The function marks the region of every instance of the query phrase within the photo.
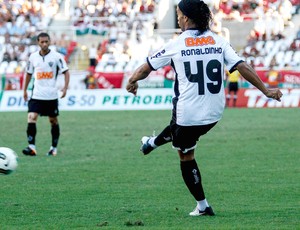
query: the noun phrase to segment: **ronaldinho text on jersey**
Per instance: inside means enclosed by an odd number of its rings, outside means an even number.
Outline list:
[[[221,54],[222,52],[222,48],[220,47],[210,47],[201,49],[195,49],[181,50],[181,55],[184,56],[198,55],[213,54]]]

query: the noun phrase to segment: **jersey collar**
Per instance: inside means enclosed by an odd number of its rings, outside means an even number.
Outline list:
[[[48,51],[46,54],[42,55],[41,52],[40,50],[39,52],[40,56],[45,56],[51,52],[51,50],[49,48]]]

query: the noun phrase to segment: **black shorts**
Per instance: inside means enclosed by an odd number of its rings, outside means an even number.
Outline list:
[[[96,59],[94,58],[90,58],[90,66],[91,66],[95,67],[97,64]]]
[[[59,115],[58,104],[58,99],[50,100],[46,100],[30,99],[28,103],[28,112],[33,112],[37,113],[41,116],[57,117]]]
[[[196,148],[196,144],[200,137],[201,136],[205,134],[212,128],[217,124],[217,122],[210,124],[206,125],[192,126],[182,126],[178,125],[173,121],[172,120],[170,125],[172,136],[172,141],[173,147],[177,149],[182,151],[184,153],[188,152],[188,151]]]
[[[238,82],[229,82],[228,91],[231,92],[237,92],[238,90]]]

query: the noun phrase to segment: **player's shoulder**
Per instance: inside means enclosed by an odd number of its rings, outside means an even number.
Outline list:
[[[60,53],[54,50],[50,50],[50,53],[49,54],[53,56],[60,57],[64,56]]]
[[[29,55],[32,57],[35,57],[40,56],[39,51],[40,53],[39,49],[38,51],[33,52]]]
[[[36,52],[32,52],[29,56],[29,61],[34,61],[35,62],[39,61],[41,56],[39,52],[40,51],[34,51]]]
[[[64,56],[60,53],[54,50],[51,50],[49,54],[48,53],[49,57],[50,58],[54,60],[59,61],[60,61],[64,59]]]
[[[228,42],[225,38],[210,30],[208,30],[205,34],[206,36],[210,36],[214,38],[213,39],[219,43],[228,43]]]

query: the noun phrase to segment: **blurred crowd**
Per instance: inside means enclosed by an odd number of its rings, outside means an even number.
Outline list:
[[[298,0],[293,1],[285,0],[274,1],[267,1],[262,3],[255,8],[255,13],[254,26],[249,35],[247,40],[247,44],[241,52],[242,55],[246,58],[247,62],[251,64],[255,67],[274,69],[281,69],[300,68],[300,24],[294,25],[292,20],[294,16],[299,14],[300,1]],[[292,28],[292,34],[286,33],[286,29]]]
[[[296,69],[300,69],[300,27],[294,25],[292,20],[294,16],[299,14],[300,6],[300,0],[251,0],[241,1],[221,0],[219,7],[216,11],[216,15],[222,15],[217,17],[227,20],[236,20],[242,22],[246,20],[253,20],[254,25],[249,34],[247,40],[247,44],[240,52],[245,58],[247,62],[256,68],[287,69],[291,68]],[[286,29],[290,28],[293,33],[286,33]]]
[[[90,46],[96,46],[97,53],[96,64],[89,66],[99,73],[103,71],[108,72],[116,71],[117,72],[124,71],[135,68],[141,60],[141,54],[146,55],[154,49],[158,47],[157,41],[150,41],[154,31],[157,27],[157,22],[155,16],[156,7],[160,0],[151,0],[101,1],[85,0],[87,1],[79,1],[71,12],[71,20],[73,25],[79,33],[83,34],[88,33],[102,35],[105,37],[96,44]],[[89,52],[94,53],[93,48]]]
[[[166,41],[158,36],[153,36],[153,31],[160,26],[155,17],[155,11],[159,1],[145,0],[138,1],[127,1],[111,2],[106,5],[81,5],[81,8],[75,8],[79,12],[73,17],[74,25],[83,27],[87,27],[91,30],[96,28],[100,28],[107,31],[107,39],[98,44],[97,49],[98,55],[95,70],[98,71],[110,72],[131,71],[140,65],[140,61],[148,54],[159,48]],[[213,13],[213,17],[212,30],[230,41],[230,31],[226,31],[222,24],[223,21],[233,20],[240,22],[252,20],[254,25],[247,39],[248,44],[240,53],[245,56],[246,60],[255,66],[260,66],[269,67],[274,61],[274,56],[277,52],[276,47],[280,47],[281,51],[284,52],[284,62],[280,62],[279,56],[277,64],[281,68],[283,63],[289,63],[293,66],[300,66],[298,54],[299,44],[297,36],[285,38],[284,30],[288,27],[294,27],[292,20],[293,15],[299,14],[300,0],[228,0],[206,0],[205,2],[209,5]],[[256,49],[256,42],[262,46],[257,48],[262,54],[252,52]],[[108,21],[101,21],[102,16],[107,17]],[[277,41],[281,41],[274,46]],[[286,52],[292,50],[292,52]]]
[[[47,31],[48,26],[51,24],[53,18],[58,11],[62,0],[47,0],[41,1],[35,0],[27,1],[29,0],[7,1],[0,1],[0,74],[7,73],[11,74],[23,72],[26,65],[29,54],[37,50],[38,48],[36,41],[37,34],[42,31]],[[55,49],[65,55],[71,41],[63,34],[58,37],[53,33],[51,37],[53,46],[50,48]]]

